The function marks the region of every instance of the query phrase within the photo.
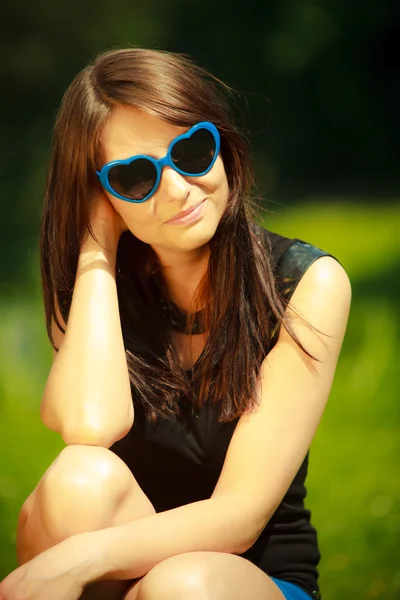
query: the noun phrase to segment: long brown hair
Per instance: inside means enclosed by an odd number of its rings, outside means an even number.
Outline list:
[[[208,270],[196,293],[193,308],[203,307],[202,316],[207,336],[206,345],[190,379],[177,361],[166,323],[149,285],[150,276],[160,272],[155,253],[129,231],[122,233],[117,252],[116,278],[122,329],[134,403],[141,403],[149,419],[180,413],[179,398],[193,399],[199,408],[206,400],[220,404],[219,422],[228,422],[252,409],[256,401],[256,383],[261,363],[271,346],[273,322],[286,328],[301,349],[316,360],[302,345],[292,330],[282,298],[278,292],[268,249],[260,241],[256,205],[252,198],[254,176],[249,147],[245,138],[235,126],[232,110],[228,98],[231,89],[184,55],[164,51],[130,48],[103,53],[77,75],[65,94],[56,121],[44,203],[40,244],[42,284],[48,337],[56,350],[51,332],[51,318],[64,331],[55,311],[55,296],[66,324],[71,304],[81,240],[89,227],[89,200],[98,183],[95,172],[103,164],[100,138],[103,126],[115,107],[122,105],[136,107],[171,124],[189,127],[200,121],[212,121],[221,135],[221,154],[228,180],[229,196],[226,210],[210,243],[210,256]]]

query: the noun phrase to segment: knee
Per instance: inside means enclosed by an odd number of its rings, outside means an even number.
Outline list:
[[[43,476],[40,486],[47,497],[56,494],[58,498],[62,498],[61,494],[66,494],[68,498],[76,497],[80,499],[103,500],[113,495],[116,499],[124,493],[131,483],[133,476],[124,462],[108,449],[98,446],[73,445],[65,447]]]
[[[145,575],[141,583],[137,600],[157,600],[162,597],[165,600],[186,600],[189,598],[192,600],[211,600],[210,580],[206,565],[198,561],[194,561],[182,554],[168,558],[155,566]]]
[[[131,489],[134,481],[133,477],[127,466],[114,454],[106,448],[95,446],[72,445],[65,447],[45,473],[37,487],[35,495],[35,504],[36,511],[40,511],[40,519],[47,530],[51,530],[56,537],[62,539],[81,530],[90,530],[109,526],[112,522],[112,518],[116,509]]]

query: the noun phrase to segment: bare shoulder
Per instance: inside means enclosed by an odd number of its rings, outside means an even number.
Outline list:
[[[311,264],[303,276],[299,283],[299,286],[314,285],[317,283],[331,282],[351,292],[350,280],[346,271],[342,265],[336,259],[331,256],[321,256]]]
[[[318,357],[320,363],[312,361],[313,367],[317,373],[328,381],[333,377],[345,335],[350,311],[352,293],[350,279],[344,267],[335,259],[329,256],[322,256],[313,262],[301,278],[292,296],[286,311],[295,334],[306,349],[314,356]],[[310,360],[299,347],[285,328],[281,327],[276,345],[267,358],[263,366],[267,369],[267,363],[271,364],[271,359],[275,366],[282,365],[282,370],[293,355],[297,355],[297,360],[310,364]]]
[[[299,281],[288,306],[287,311],[291,317],[295,312],[299,312],[308,319],[317,327],[323,324],[330,326],[325,319],[328,317],[335,318],[338,327],[344,319],[347,323],[351,302],[352,292],[350,279],[344,267],[334,258],[330,256],[321,256],[310,265]],[[281,335],[285,338],[285,330],[281,329]]]

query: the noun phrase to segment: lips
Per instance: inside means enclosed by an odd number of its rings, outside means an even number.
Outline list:
[[[169,220],[166,222],[170,222],[176,220],[177,220],[189,214],[204,202],[204,200],[202,200],[202,201],[191,207],[190,208],[175,215]]]

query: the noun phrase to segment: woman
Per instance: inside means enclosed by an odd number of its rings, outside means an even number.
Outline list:
[[[252,171],[247,144],[232,124],[222,83],[181,55],[135,48],[104,53],[77,76],[64,97],[55,128],[43,216],[41,266],[48,334],[54,350],[54,359],[42,400],[41,415],[46,426],[62,435],[66,445],[22,507],[17,533],[18,568],[4,580],[0,588],[3,598],[70,600],[77,598],[264,600],[304,600],[319,597],[317,565],[320,557],[309,511],[303,507],[308,451],[329,395],[349,313],[351,290],[347,274],[337,259],[303,240],[286,238],[257,226],[251,202]]]

